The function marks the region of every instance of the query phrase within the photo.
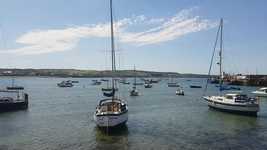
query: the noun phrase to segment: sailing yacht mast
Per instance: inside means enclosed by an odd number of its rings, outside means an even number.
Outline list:
[[[113,13],[112,4],[112,0],[110,0],[110,16],[111,24],[110,22],[111,36],[111,50],[112,56],[111,54],[112,58],[112,90],[115,91],[115,82],[114,75],[116,70],[115,57],[115,51],[114,38],[113,19]],[[114,95],[113,93],[113,99],[114,97],[115,93]]]
[[[219,54],[220,58],[220,63],[219,61],[220,65],[220,88],[222,88],[223,80],[222,64],[222,58],[223,44],[223,20],[221,17],[220,24],[220,33],[221,31],[220,36],[220,50]]]
[[[134,81],[134,88],[136,88],[136,69],[134,65],[134,76],[135,74]]]

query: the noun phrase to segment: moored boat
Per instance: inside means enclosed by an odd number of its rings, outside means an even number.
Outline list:
[[[180,85],[175,81],[174,80],[173,76],[171,76],[170,80],[169,78],[170,82],[167,83],[167,86],[170,87],[179,87]]]
[[[135,74],[133,86],[132,90],[130,92],[130,96],[139,96],[139,93],[136,86],[136,70],[134,66],[134,74]]]
[[[112,91],[113,89],[108,87],[107,88],[103,88],[100,90],[105,91]],[[115,91],[118,91],[118,88],[114,88]]]
[[[0,90],[0,112],[10,111],[14,110],[27,109],[28,107],[28,94],[23,92],[20,90]]]
[[[94,120],[98,127],[106,128],[111,127],[118,127],[125,124],[127,122],[128,118],[128,107],[126,102],[120,99],[113,97],[112,98],[104,99],[100,101],[98,105],[94,114]]]
[[[261,88],[257,90],[252,92],[254,94],[260,97],[267,97],[267,87],[262,87],[264,88]]]
[[[145,83],[144,86],[146,88],[152,88],[152,84],[148,83]]]
[[[24,87],[22,86],[7,86],[6,89],[9,90],[24,90]]]
[[[216,96],[205,96],[203,97],[206,102],[207,102],[209,107],[218,110],[226,112],[237,113],[237,114],[250,115],[257,116],[257,112],[259,111],[259,104],[257,99],[253,98],[249,98],[247,95],[238,93],[229,93],[222,96],[221,92],[226,89],[223,89],[223,74],[224,74],[222,70],[222,56],[223,48],[222,43],[223,39],[222,38],[223,24],[223,20],[221,19],[219,27],[217,33],[216,40],[211,60],[211,62],[208,75],[210,76],[211,68],[216,48],[217,42],[217,40],[220,34],[220,48],[219,55],[220,61],[216,64],[219,64],[219,69],[220,73],[219,78],[219,85],[220,95]],[[209,79],[207,79],[207,82],[205,90],[206,92],[209,83]]]
[[[67,81],[63,81],[57,84],[58,87],[73,87],[74,85],[73,86],[72,82]]]
[[[170,83],[168,83],[168,87],[179,87],[180,85],[178,83],[174,82]]]
[[[237,94],[233,93],[235,94],[227,94],[224,96],[204,96],[203,98],[208,102],[208,106],[215,109],[227,112],[235,113],[239,114],[256,116],[258,111],[259,111],[259,105],[257,100],[258,99],[246,97],[248,96],[244,94]]]
[[[202,88],[202,86],[196,85],[190,85],[190,88]]]
[[[130,92],[130,96],[139,96],[139,93],[137,89],[135,88],[137,87],[133,87],[133,88]]]
[[[92,85],[101,85],[102,82],[97,80],[92,80]]]
[[[182,88],[178,88],[176,91],[176,95],[180,95],[184,96],[184,90]]]
[[[113,14],[112,7],[112,0],[110,0],[110,16],[111,22],[110,20],[111,34],[111,50],[112,62],[111,66],[112,72],[113,74],[111,79],[112,85],[112,90],[109,92],[103,92],[103,95],[108,98],[100,100],[96,108],[96,110],[94,114],[94,120],[97,126],[103,128],[110,128],[121,127],[121,125],[125,125],[128,119],[128,107],[126,101],[120,98],[119,97],[116,93],[117,83],[117,81],[113,75],[115,74],[116,70],[116,65],[115,60],[116,60],[114,39],[113,24],[113,17],[112,12]]]
[[[144,85],[144,83],[134,83],[132,84],[137,86],[140,85]]]

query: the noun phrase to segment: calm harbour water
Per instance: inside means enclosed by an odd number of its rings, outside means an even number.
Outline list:
[[[97,103],[102,97],[100,90],[102,86],[91,86],[90,84],[92,79],[87,78],[77,79],[80,83],[75,84],[74,88],[58,88],[55,84],[67,78],[44,78],[27,77],[16,79],[16,83],[24,86],[30,97],[30,102],[29,109],[25,111],[18,111],[14,112],[0,113],[0,150],[72,150],[103,149],[115,150],[124,149],[231,149],[235,150],[258,149],[267,149],[267,99],[261,100],[261,109],[257,118],[236,115],[210,110],[201,97],[203,93],[203,89],[190,89],[189,84],[200,84],[204,86],[204,79],[189,79],[192,81],[187,81],[187,79],[177,79],[184,88],[186,96],[176,96],[175,93],[176,88],[168,88],[166,80],[154,85],[152,89],[146,89],[142,86],[137,87],[142,95],[138,97],[129,97],[130,85],[121,85],[120,90],[121,97],[127,99],[129,107],[129,119],[126,127],[119,131],[113,132],[108,135],[98,129],[93,121],[93,114]],[[1,79],[0,83],[1,87],[11,84],[11,79],[6,77]],[[218,94],[214,85],[210,85],[209,94]],[[247,92],[257,89],[254,87],[242,87],[243,91]]]

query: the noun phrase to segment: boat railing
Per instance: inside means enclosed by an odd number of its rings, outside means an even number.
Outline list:
[[[18,90],[0,90],[0,94],[1,92],[4,93],[22,93]]]

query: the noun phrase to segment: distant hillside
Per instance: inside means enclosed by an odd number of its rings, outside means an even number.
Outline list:
[[[108,77],[112,76],[112,72],[107,70],[101,71],[91,70],[87,70],[67,69],[7,69],[3,68],[5,69],[0,69],[0,76],[41,76],[62,77]],[[207,77],[206,75],[194,74],[182,74],[174,72],[164,72],[144,71],[138,70],[135,72],[132,70],[118,70],[114,75],[114,76],[119,77],[133,77],[136,72],[136,76],[141,77],[167,77],[171,76],[176,77],[185,77],[200,78]]]

